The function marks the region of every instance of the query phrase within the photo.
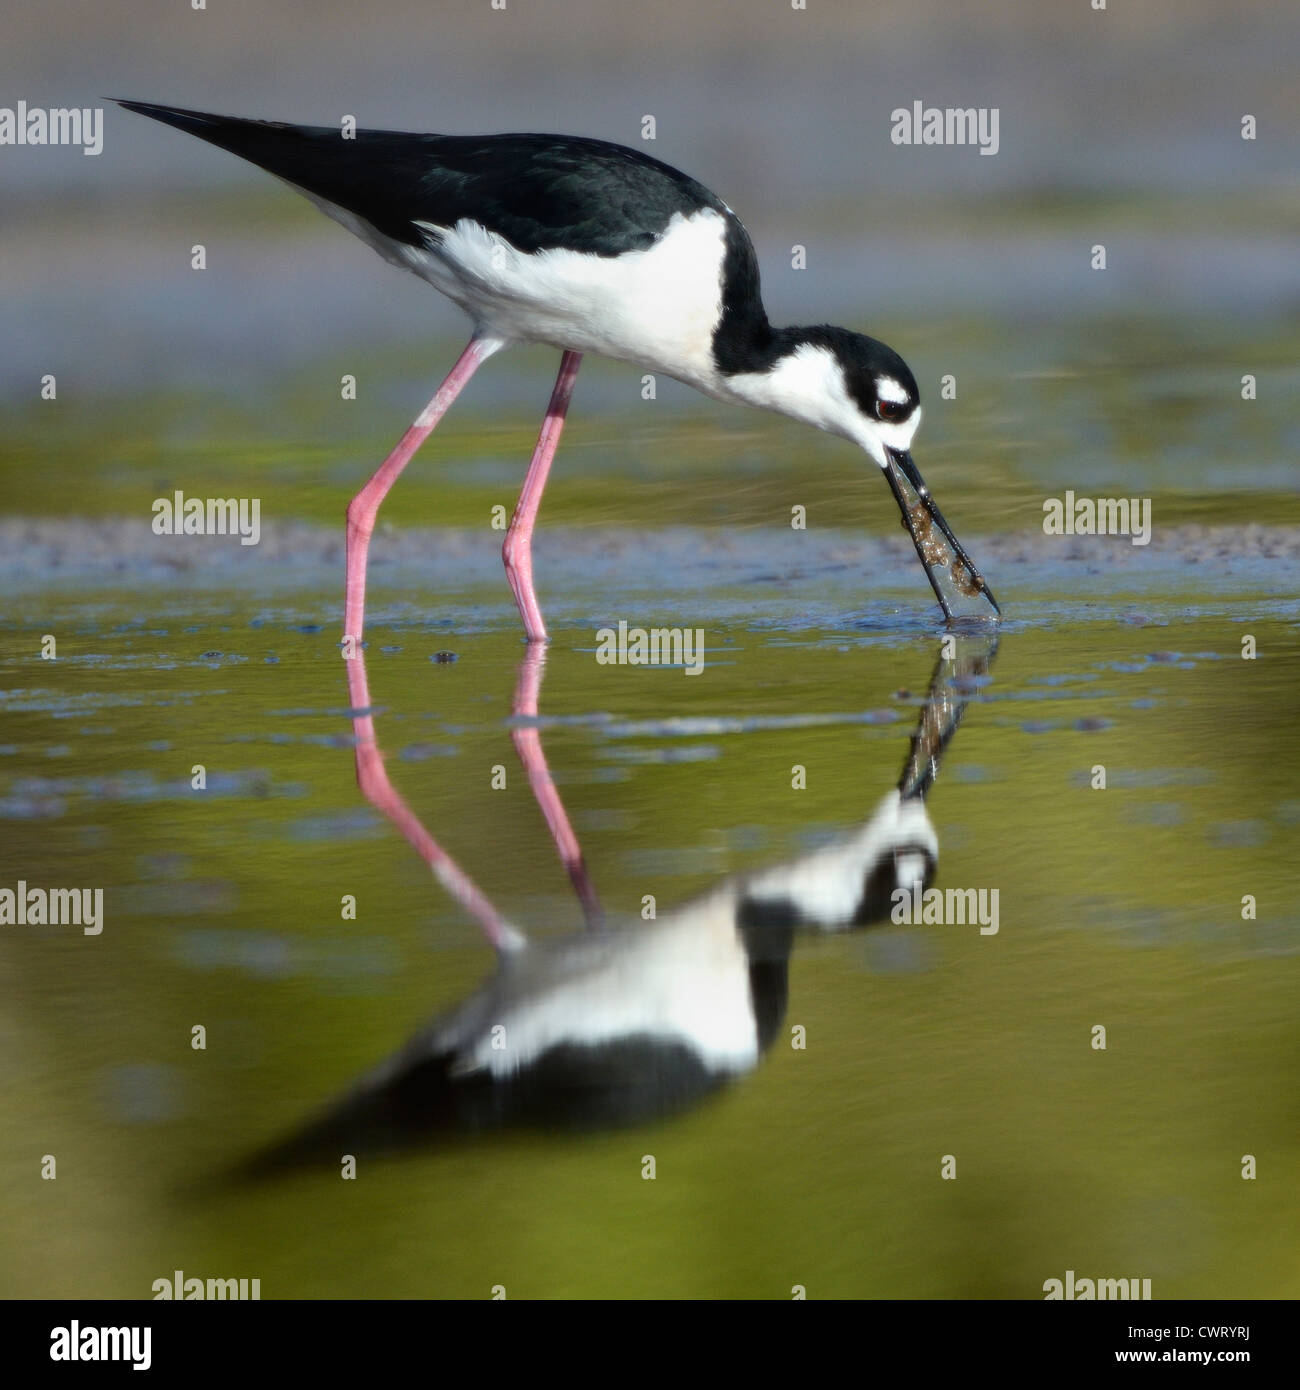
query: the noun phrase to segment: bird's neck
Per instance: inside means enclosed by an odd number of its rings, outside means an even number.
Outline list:
[[[832,433],[854,438],[849,428],[855,415],[846,396],[842,368],[832,349],[818,339],[817,330],[798,326],[776,328],[767,323],[765,314],[760,325],[754,324],[744,350],[733,357],[737,369],[729,372],[721,362],[728,395],[738,401],[777,412]]]

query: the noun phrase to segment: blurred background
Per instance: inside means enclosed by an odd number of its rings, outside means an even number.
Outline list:
[[[1156,1295],[1291,1297],[1300,1291],[1295,1184],[1297,625],[1300,12],[1265,0],[983,4],[542,0],[344,3],[12,0],[0,50],[0,105],[104,107],[104,149],[0,147],[0,678],[0,882],[101,883],[111,912],[102,938],[3,928],[0,1286],[7,1295],[141,1295],[170,1272],[260,1278],[268,1296],[621,1296],[929,1296],[1037,1297],[1049,1277],[1152,1277]],[[367,1170],[354,1188],[329,1174],[210,1203],[184,1186],[283,1130],[476,986],[490,961],[469,924],[355,790],[337,649],[343,506],[428,398],[466,337],[460,314],[251,165],[109,104],[111,95],[303,123],[453,132],[557,130],[642,146],[714,187],[752,232],[774,322],[838,322],[885,339],[909,360],[927,403],[917,461],[1008,612],[1002,649],[932,795],[943,883],[1002,888],[999,937],[895,928],[805,943],[795,951],[788,1022],[809,1026],[808,1052],[779,1043],[759,1071],[709,1108],[628,1134],[478,1141]],[[650,403],[633,368],[589,361],[542,513],[537,582],[555,633],[542,700],[548,757],[611,909],[634,916],[645,891],[675,902],[853,826],[897,779],[940,629],[886,493],[848,446],[660,384]],[[553,352],[517,348],[484,370],[390,497],[372,555],[370,678],[395,781],[510,918],[543,934],[580,921],[509,743],[519,638],[488,514],[512,506],[555,368]],[[712,663],[704,679],[593,665],[593,629],[617,618],[705,627]],[[174,490],[262,499],[263,545],[169,547],[148,532],[151,501]],[[1042,502],[1065,493],[1153,498],[1152,546],[1043,538]],[[914,103],[1000,110],[1000,151],[891,145],[890,111]],[[187,786],[193,763],[209,765],[216,794],[197,804]],[[1095,1022],[1113,1026],[1109,1053],[1089,1049]],[[793,763],[812,770],[801,800],[788,790]],[[359,895],[359,922],[338,920],[343,892]],[[209,1052],[189,1049],[193,1023],[210,1025]],[[488,790],[494,764],[511,764],[508,791]]]

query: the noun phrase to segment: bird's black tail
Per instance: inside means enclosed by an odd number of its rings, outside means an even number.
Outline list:
[[[236,1162],[219,1177],[219,1185],[240,1184],[279,1177],[306,1169],[338,1169],[346,1154],[358,1157],[395,1153],[436,1140],[439,1135],[465,1128],[477,1129],[473,1097],[480,1088],[451,1076],[452,1056],[441,1053],[406,1062],[380,1081],[365,1081],[317,1117],[279,1141]]]
[[[420,244],[420,234],[411,221],[410,184],[420,148],[436,143],[440,137],[380,131],[354,131],[347,139],[342,129],[239,118],[114,97],[118,105],[191,134],[247,160],[301,190],[360,216],[386,235],[411,244]]]

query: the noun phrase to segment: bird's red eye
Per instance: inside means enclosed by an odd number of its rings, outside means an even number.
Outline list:
[[[879,398],[876,402],[876,409],[878,417],[881,421],[889,423],[896,423],[904,419],[909,412],[909,406],[904,403]]]

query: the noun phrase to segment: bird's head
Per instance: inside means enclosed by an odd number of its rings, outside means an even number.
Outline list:
[[[803,331],[808,335],[796,350],[797,355],[807,354],[823,377],[819,387],[827,417],[820,427],[851,440],[864,449],[884,469],[891,455],[907,454],[923,417],[919,390],[913,373],[900,355],[880,341],[846,330],[827,327]]]
[[[878,340],[838,327],[817,326],[778,330],[779,355],[763,378],[754,375],[747,397],[859,445],[884,472],[937,597],[948,617],[998,618],[1000,612],[991,591],[938,510],[910,453],[923,414],[919,389],[912,371],[897,352]]]

